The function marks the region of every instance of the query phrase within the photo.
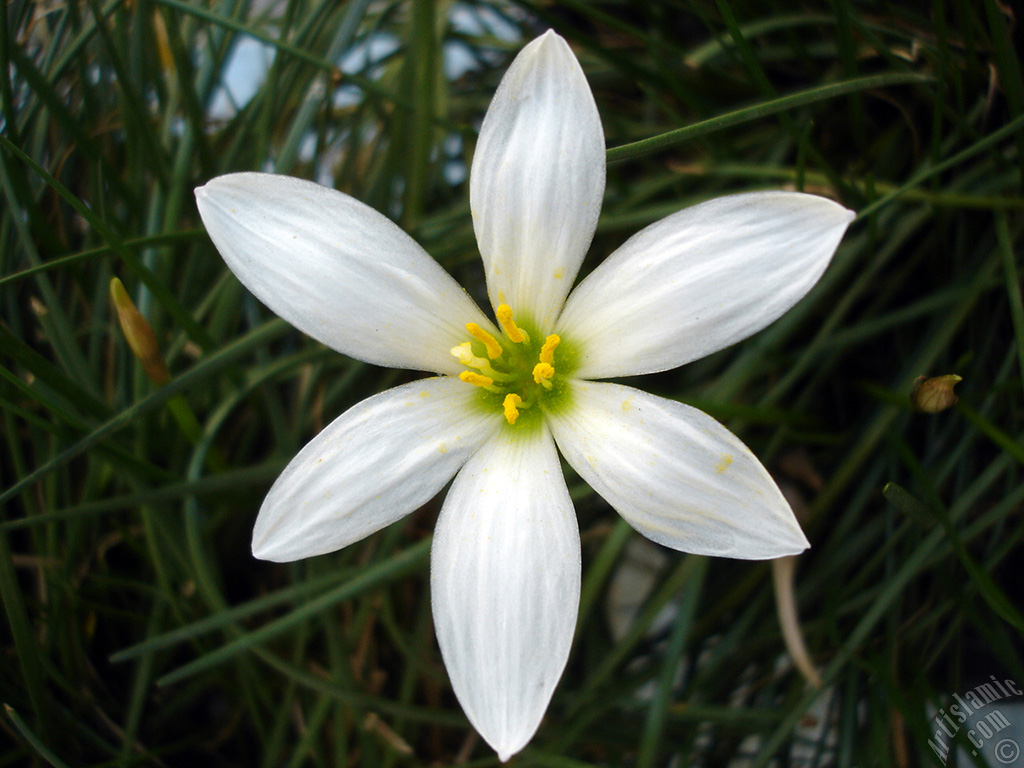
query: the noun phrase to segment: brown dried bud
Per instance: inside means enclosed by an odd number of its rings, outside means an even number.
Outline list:
[[[960,376],[952,374],[934,377],[921,376],[915,381],[913,390],[910,396],[913,407],[920,412],[929,413],[937,413],[955,405],[958,399],[953,390],[954,386],[962,380]]]
[[[116,310],[121,328],[129,345],[137,359],[141,362],[148,377],[157,385],[162,385],[170,379],[170,375],[162,356],[153,329],[144,316],[140,313],[119,279],[115,277],[111,279],[110,288],[111,298]]]

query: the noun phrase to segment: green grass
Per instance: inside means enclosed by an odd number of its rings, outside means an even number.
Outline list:
[[[746,0],[484,2],[288,0],[271,8],[242,1],[148,0],[39,3],[11,0],[0,17],[0,489],[0,704],[0,765],[402,766],[498,762],[473,732],[452,695],[431,628],[427,566],[437,500],[406,520],[338,553],[284,566],[252,560],[250,530],[268,485],[303,443],[354,402],[413,376],[371,367],[322,348],[268,313],[229,273],[201,227],[191,190],[219,173],[266,169],[327,182],[393,217],[479,298],[485,296],[460,166],[470,161],[478,125],[503,71],[524,41],[550,26],[572,43],[594,90],[609,146],[607,199],[586,272],[640,227],[701,199],[748,189],[791,187],[833,197],[859,213],[827,274],[804,302],[762,333],[708,359],[644,380],[647,389],[700,406],[738,432],[791,494],[813,547],[797,561],[796,594],[807,646],[827,685],[815,692],[786,664],[768,564],[668,555],[626,636],[614,640],[606,619],[609,585],[633,534],[584,483],[570,480],[583,540],[584,590],[574,652],[539,733],[514,764],[564,768],[603,765],[728,765],[741,754],[753,765],[796,765],[795,748],[809,749],[808,765],[932,765],[933,709],[993,674],[1024,682],[1020,566],[1024,528],[1024,312],[1021,287],[1024,222],[1024,87],[1013,20],[997,1],[759,3]],[[274,59],[255,96],[225,118],[209,114],[232,52],[247,39],[265,42]],[[155,387],[129,349],[108,296],[117,276],[155,330],[172,379]],[[959,405],[935,415],[913,412],[908,396],[918,375],[960,374]],[[383,36],[394,48],[375,68],[341,74],[335,63]],[[453,46],[475,59],[477,68],[448,80],[442,56]],[[459,17],[498,19],[521,40],[453,25]],[[807,739],[808,711],[822,703],[829,738]],[[655,620],[671,604],[678,620],[666,628]]]

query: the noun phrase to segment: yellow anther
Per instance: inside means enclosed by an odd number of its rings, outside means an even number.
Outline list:
[[[459,360],[461,364],[472,368],[481,369],[489,367],[488,361],[473,354],[470,342],[465,342],[451,349],[450,353]]]
[[[484,344],[488,357],[492,360],[502,356],[502,349],[499,343],[492,335],[475,323],[467,323],[465,327],[472,336]]]
[[[519,415],[518,406],[522,404],[522,398],[518,395],[514,393],[510,393],[505,396],[503,403],[504,414],[506,419],[510,425],[514,425]]]
[[[527,333],[516,325],[513,319],[511,308],[506,304],[500,304],[496,310],[496,316],[503,330],[510,340],[515,343],[521,343],[529,341],[529,337]]]
[[[549,389],[552,385],[550,381],[555,372],[554,367],[548,363],[540,362],[533,369],[532,373],[534,382],[541,385]]]
[[[547,337],[542,347],[539,358],[541,363],[545,363],[550,365],[554,362],[553,358],[555,348],[560,344],[560,336],[552,334]]]
[[[460,380],[467,383],[487,389],[491,391],[498,391],[493,385],[494,383],[492,378],[470,371],[464,371],[459,374]]]

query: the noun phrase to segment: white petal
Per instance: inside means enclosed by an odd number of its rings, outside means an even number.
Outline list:
[[[491,304],[508,303],[515,312],[549,329],[553,324],[593,237],[603,196],[605,180],[605,153],[603,132],[594,99],[581,68],[566,41],[551,31],[528,44],[518,55],[503,78],[483,122],[470,173],[471,206],[475,230],[485,266]]]
[[[275,313],[312,337],[345,354],[378,365],[458,374],[462,367],[448,354],[451,347],[466,340],[465,323],[473,322],[492,327],[466,293],[419,245],[386,217],[349,196],[308,181],[270,174],[242,173],[217,177],[196,191],[198,207],[211,239],[240,281]]]
[[[659,544],[690,553],[748,559],[768,559],[798,553],[809,546],[790,508],[767,471],[740,440],[711,417],[688,406],[621,385],[578,381],[572,383],[571,411],[549,417],[557,444],[568,463],[638,531]]]
[[[569,299],[555,331],[578,346],[582,366],[575,373],[582,378],[599,378],[647,373],[673,368],[731,345],[772,323],[806,294],[824,272],[854,214],[826,198],[791,192],[758,192],[718,198],[680,211],[640,231],[580,283]]]
[[[261,507],[253,535],[253,554],[260,559],[285,562],[338,550],[382,528],[416,509],[435,495],[501,424],[500,416],[476,408],[476,389],[454,378],[443,377],[412,382],[366,399],[342,414],[299,452],[274,484]]]
[[[536,732],[568,657],[576,621],[580,589],[580,540],[575,516],[551,436],[545,431],[533,438],[510,440],[501,433],[477,453],[457,475],[438,520],[431,557],[431,589],[437,637],[454,690],[471,723],[504,761],[523,748]]]

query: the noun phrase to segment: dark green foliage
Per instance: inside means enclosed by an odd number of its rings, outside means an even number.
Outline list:
[[[0,18],[0,589],[1,765],[372,766],[498,763],[473,733],[450,691],[432,631],[426,567],[437,502],[346,551],[283,567],[252,559],[250,529],[268,484],[305,441],[355,401],[414,376],[354,362],[314,343],[272,316],[230,276],[199,223],[191,189],[226,171],[271,170],[328,182],[395,218],[478,298],[485,296],[463,179],[481,116],[520,42],[553,26],[578,52],[603,118],[611,162],[604,211],[586,271],[643,225],[707,197],[748,189],[790,187],[833,197],[860,213],[823,280],[798,307],[762,333],[710,358],[645,380],[648,389],[701,406],[740,434],[790,494],[814,548],[797,560],[796,593],[807,645],[827,684],[813,692],[786,662],[768,564],[693,558],[670,551],[626,636],[613,640],[606,621],[609,581],[633,534],[592,490],[571,479],[584,545],[584,593],[574,652],[539,733],[515,765],[730,765],[738,754],[758,765],[932,765],[935,709],[993,675],[1023,683],[1020,567],[1024,526],[1024,308],[1022,302],[1024,95],[1014,20],[997,0],[759,3],[752,0],[546,3],[127,0],[49,3],[10,0]],[[120,332],[107,292],[116,275],[154,327],[173,379],[161,389],[148,382]],[[259,39],[274,53],[266,78],[246,103],[228,109],[218,91],[233,53]],[[908,396],[918,375],[956,374],[960,403],[936,415],[913,412]],[[342,74],[335,63],[385,38],[380,61]],[[462,54],[476,67],[447,79],[444,52]],[[812,706],[828,737],[807,736]],[[672,603],[678,620],[667,627],[654,619]],[[452,20],[483,19],[477,30]]]

